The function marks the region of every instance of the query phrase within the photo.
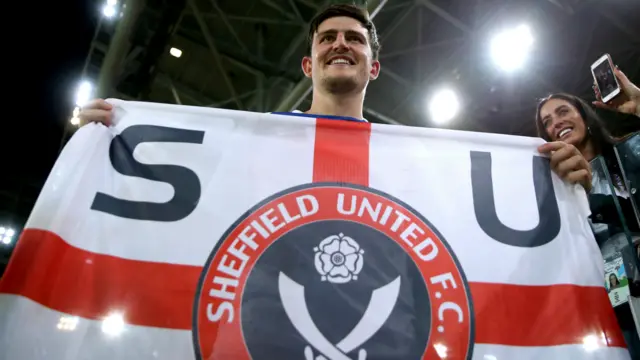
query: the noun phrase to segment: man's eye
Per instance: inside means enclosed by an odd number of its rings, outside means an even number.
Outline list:
[[[328,35],[324,36],[321,40],[323,42],[329,41],[331,41],[329,42],[334,41],[334,36],[330,35]]]
[[[356,36],[352,36],[347,40],[352,41],[353,41],[361,43],[363,42],[361,37]]]

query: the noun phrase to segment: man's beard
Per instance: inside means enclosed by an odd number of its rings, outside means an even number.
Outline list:
[[[325,77],[322,81],[324,87],[328,93],[337,95],[344,94],[352,93],[356,91],[360,86],[357,81],[356,77]]]

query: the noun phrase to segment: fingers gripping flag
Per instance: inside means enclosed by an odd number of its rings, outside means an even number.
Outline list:
[[[560,182],[535,150],[541,140],[503,136],[167,105],[114,101],[116,125],[110,128],[91,124],[80,129],[66,146],[43,188],[0,285],[0,359],[354,359],[629,359],[602,281],[602,260],[587,223],[588,209],[583,190]]]

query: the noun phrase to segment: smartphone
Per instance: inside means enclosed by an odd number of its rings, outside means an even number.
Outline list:
[[[621,93],[621,89],[617,79],[613,71],[613,63],[609,54],[604,54],[591,65],[591,71],[601,96],[601,101],[605,103],[609,102]]]

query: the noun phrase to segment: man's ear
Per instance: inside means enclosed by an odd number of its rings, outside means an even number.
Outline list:
[[[311,78],[312,76],[312,61],[311,57],[307,56],[304,56],[301,63],[302,70],[306,77]]]
[[[374,60],[372,63],[372,66],[370,72],[370,80],[376,80],[379,75],[381,66],[379,61],[378,60]]]

